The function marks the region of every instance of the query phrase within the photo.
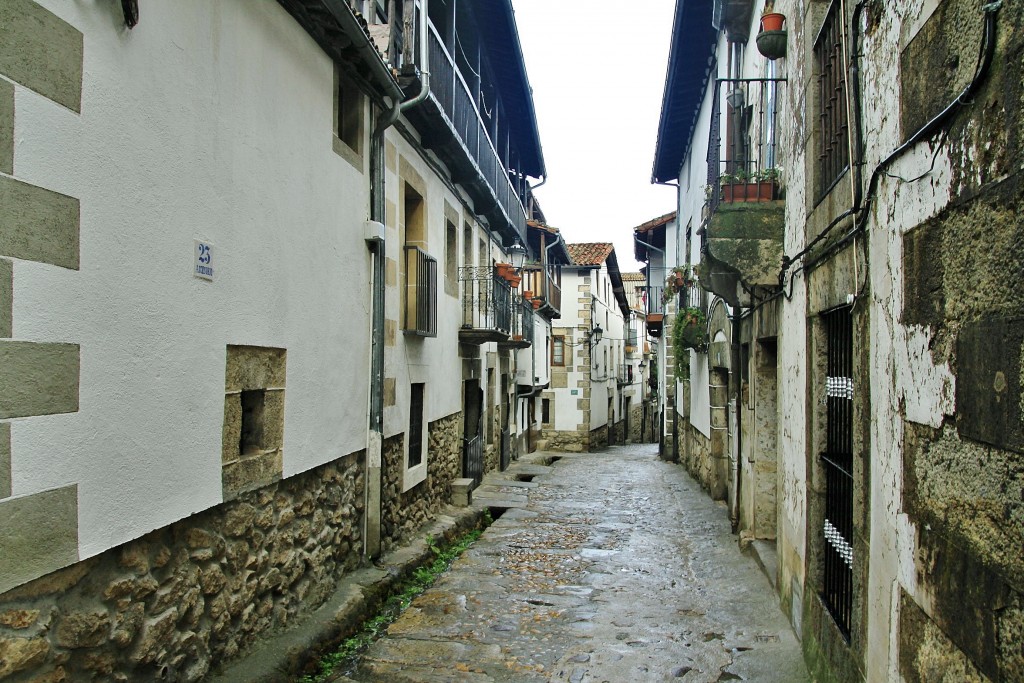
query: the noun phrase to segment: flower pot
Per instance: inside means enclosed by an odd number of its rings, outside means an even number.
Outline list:
[[[762,15],[761,18],[761,31],[782,31],[785,20],[785,15],[775,12],[770,12]]]
[[[744,202],[761,202],[773,200],[775,195],[775,183],[771,181],[760,181],[762,182],[740,183],[731,183],[722,186],[723,195],[722,200],[727,203]]]
[[[758,51],[766,58],[773,61],[779,58],[784,57],[786,53],[787,37],[787,33],[783,30],[777,31],[761,31],[756,37],[756,43]]]

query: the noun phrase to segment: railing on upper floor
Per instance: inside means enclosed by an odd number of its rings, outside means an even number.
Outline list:
[[[665,286],[649,285],[644,288],[645,308],[645,312],[648,316],[653,315],[663,315],[665,312],[665,303],[664,298]]]
[[[632,384],[634,382],[633,375],[633,364],[618,364],[617,382],[620,386]]]
[[[489,266],[479,267],[468,266],[459,268],[459,278],[462,290],[462,323],[460,331],[460,341],[479,344],[491,341],[508,341],[513,331],[513,293],[509,282],[497,274],[494,268]]]
[[[713,214],[722,200],[722,188],[723,176],[739,181],[744,178],[771,178],[777,163],[777,147],[779,86],[786,79],[767,78],[763,79],[716,79],[712,107],[707,179],[709,190],[707,202],[709,214]]]
[[[492,191],[497,202],[518,233],[525,234],[526,212],[518,191],[514,187],[495,145],[491,140],[477,106],[476,98],[456,67],[455,63],[432,24],[429,31],[430,96],[434,99]]]

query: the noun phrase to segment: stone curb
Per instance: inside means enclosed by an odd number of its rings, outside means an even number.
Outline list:
[[[353,634],[362,622],[375,614],[392,589],[433,557],[426,543],[427,536],[450,542],[467,531],[480,526],[486,507],[477,505],[465,508],[445,507],[434,521],[420,528],[409,543],[390,552],[374,565],[358,569],[341,578],[335,592],[322,606],[293,626],[261,639],[242,658],[211,674],[206,680],[210,683],[292,683],[303,668]]]

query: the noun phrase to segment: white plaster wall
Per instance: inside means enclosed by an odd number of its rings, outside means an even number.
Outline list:
[[[399,287],[387,287],[385,311],[388,319],[397,321],[398,329],[396,344],[385,349],[385,376],[396,378],[396,405],[385,409],[385,437],[407,431],[409,418],[410,383],[426,383],[424,399],[425,420],[432,421],[462,410],[463,389],[461,381],[462,367],[458,352],[458,330],[462,323],[461,291],[454,296],[447,294],[443,285],[446,241],[445,203],[455,208],[459,216],[458,227],[465,222],[475,225],[473,216],[419,155],[415,148],[392,128],[387,135],[387,140],[395,146],[399,163],[399,172],[388,170],[386,174],[386,199],[397,206],[396,221],[403,222],[402,186],[407,180],[400,174],[403,160],[426,182],[424,201],[427,235],[425,251],[438,261],[437,318],[437,337],[425,337],[403,334],[402,291],[404,280],[404,234],[398,225],[386,224],[387,258],[395,260]],[[460,226],[457,230],[459,265],[463,265],[463,231]],[[481,357],[486,359],[486,352],[496,350],[495,344],[481,346]],[[485,368],[481,377],[481,388],[487,393]],[[484,233],[474,229],[475,245]],[[477,258],[477,250],[474,246],[473,255]]]
[[[572,332],[566,335],[565,360],[567,375],[567,387],[554,389],[555,403],[554,430],[559,431],[575,431],[582,422],[582,412],[578,407],[577,400],[583,398],[583,390],[578,383],[589,376],[589,372],[578,372],[577,367],[583,367],[586,371],[587,365],[582,359],[583,346],[586,342],[577,327],[583,323],[578,299],[582,297],[579,288],[587,277],[592,282],[591,271],[565,267],[562,271],[562,305],[559,318],[552,321],[552,327],[566,329]]]
[[[369,256],[360,234],[368,203],[365,176],[332,151],[333,65],[279,4],[266,0],[183,1],[145,4],[140,25],[128,32],[115,5],[44,0],[40,3],[84,33],[84,81],[81,116],[63,109],[22,88],[16,88],[15,172],[19,178],[81,199],[81,271],[18,261],[15,266],[14,338],[81,344],[81,405],[79,413],[13,421],[13,493],[25,494],[73,482],[79,485],[80,551],[84,558],[221,501],[221,427],[223,422],[225,346],[232,343],[287,348],[287,385],[284,468],[288,476],[365,446],[369,309]],[[216,281],[209,283],[192,277],[194,238],[209,240],[215,248]]]

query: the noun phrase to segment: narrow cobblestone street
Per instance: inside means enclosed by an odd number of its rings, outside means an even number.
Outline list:
[[[712,502],[681,467],[658,460],[655,445],[613,447],[602,453],[563,456],[548,467],[525,464],[488,478],[474,502],[488,504],[503,501],[521,506],[505,512],[436,585],[419,599],[363,657],[353,678],[360,681],[568,681],[572,683],[647,681],[807,681],[798,643],[765,577],[752,559],[741,554],[731,533],[725,508]]]

